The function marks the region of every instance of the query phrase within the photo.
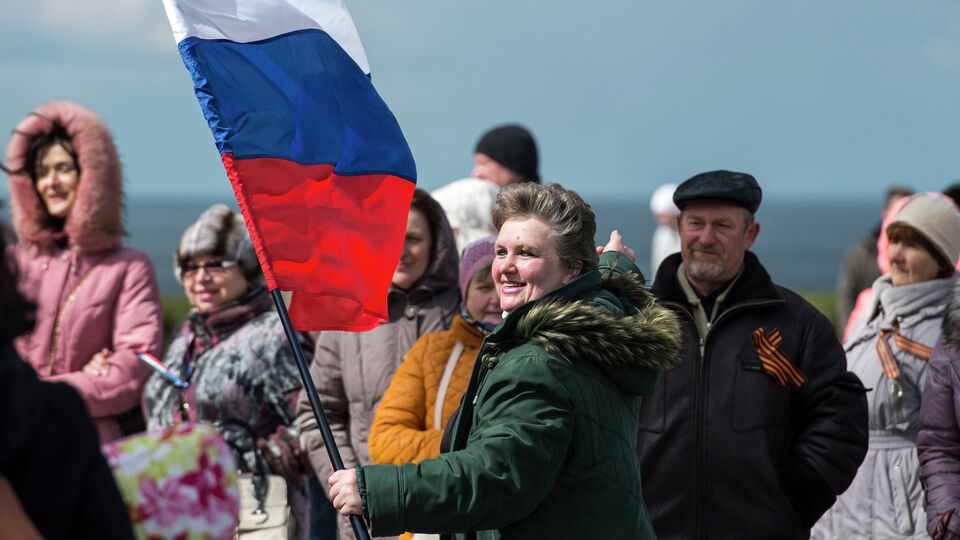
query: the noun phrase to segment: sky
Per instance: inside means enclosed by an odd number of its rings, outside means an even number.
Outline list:
[[[512,0],[347,0],[370,61],[374,85],[396,115],[416,158],[420,186],[432,189],[469,174],[473,147],[483,130],[503,122],[519,122],[533,129],[541,149],[541,177],[559,182],[592,199],[645,201],[659,183],[681,181],[701,171],[723,168],[754,173],[769,200],[880,199],[885,186],[904,183],[920,190],[939,190],[960,178],[960,4],[954,0],[913,2],[884,0],[784,2],[729,0],[722,2],[611,0],[601,2]],[[0,6],[0,123],[4,147],[15,124],[38,105],[50,99],[72,99],[103,115],[113,132],[124,163],[129,198],[232,198],[228,181],[175,44],[160,0],[15,0]]]

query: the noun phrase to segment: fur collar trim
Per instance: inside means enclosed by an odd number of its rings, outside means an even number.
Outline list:
[[[76,200],[63,228],[70,246],[84,252],[93,252],[121,248],[124,231],[122,221],[123,202],[121,165],[113,140],[105,124],[95,113],[79,105],[64,100],[45,104],[25,118],[15,129],[7,149],[7,165],[11,171],[23,171],[31,140],[38,135],[50,132],[55,123],[62,125],[71,137],[81,171]],[[37,193],[32,180],[27,174],[10,174],[8,178],[10,193],[13,226],[21,242],[35,244],[45,248],[55,245],[60,234],[50,223],[43,202]]]
[[[681,331],[678,319],[672,311],[659,305],[635,273],[627,273],[603,279],[603,288],[618,298],[628,314],[620,314],[604,305],[606,299],[584,300],[554,299],[532,307],[517,323],[511,342],[528,342],[541,347],[551,354],[569,359],[585,360],[604,367],[621,368],[643,368],[658,371],[670,369],[680,362]],[[498,349],[508,344],[498,344]]]

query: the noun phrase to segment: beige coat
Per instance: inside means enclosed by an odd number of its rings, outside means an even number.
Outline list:
[[[438,239],[433,260],[422,278],[407,292],[392,285],[388,297],[390,321],[368,332],[358,333],[332,331],[321,333],[310,371],[332,430],[345,467],[350,468],[360,464],[369,464],[368,438],[375,411],[397,368],[407,352],[421,335],[447,329],[459,309],[458,267],[459,263],[453,236],[447,223],[443,220],[433,237]],[[297,424],[301,431],[301,440],[321,485],[326,491],[329,486],[327,480],[333,470],[306,395],[301,392],[297,413]],[[341,539],[355,538],[347,520],[342,518],[338,522]]]

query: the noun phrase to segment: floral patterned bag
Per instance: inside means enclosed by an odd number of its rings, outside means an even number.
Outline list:
[[[125,501],[136,536],[142,539],[176,538],[181,539],[233,539],[238,524],[239,500],[237,469],[232,452],[215,427],[203,424],[183,423],[167,428],[128,437],[106,445],[103,449]]]

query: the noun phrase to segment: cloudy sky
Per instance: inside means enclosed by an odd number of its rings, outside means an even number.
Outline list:
[[[608,0],[604,2],[511,0],[347,0],[371,62],[375,85],[397,116],[417,159],[421,186],[433,188],[468,174],[474,142],[484,129],[509,120],[532,127],[541,145],[542,175],[596,198],[644,200],[661,182],[678,181],[703,170],[726,167],[755,173],[770,199],[877,198],[885,185],[902,183],[937,191],[960,176],[960,4],[954,0],[911,2],[885,0],[784,2],[728,0],[723,2]],[[19,0],[4,2],[0,10],[0,123],[5,138],[20,118],[46,99],[68,98],[84,104],[102,114],[114,131],[124,162],[131,197],[232,197],[213,142],[174,44],[160,0]]]

